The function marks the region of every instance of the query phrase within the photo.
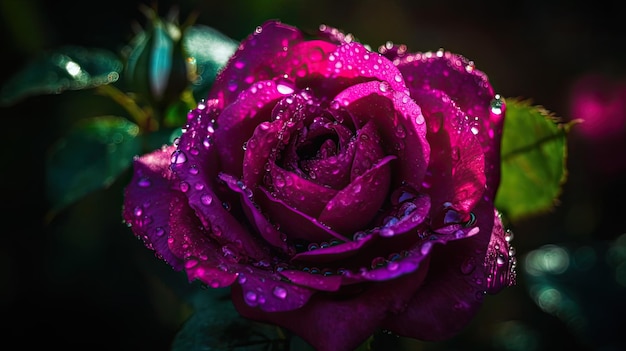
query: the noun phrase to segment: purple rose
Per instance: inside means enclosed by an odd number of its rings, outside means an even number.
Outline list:
[[[458,333],[476,313],[486,293],[495,293],[515,280],[515,258],[509,255],[508,237],[493,203],[500,176],[500,142],[505,105],[493,90],[485,74],[475,69],[471,61],[449,52],[408,53],[405,46],[387,45],[374,52],[336,29],[322,25],[314,40],[294,27],[269,20],[245,39],[217,78],[206,99],[190,112],[181,137],[171,144],[134,160],[134,177],[126,189],[123,217],[134,233],[171,266],[215,288],[231,286],[232,301],[242,316],[288,328],[320,350],[351,350],[379,329],[422,340],[440,340]]]

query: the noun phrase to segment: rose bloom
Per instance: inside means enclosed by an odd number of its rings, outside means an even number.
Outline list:
[[[303,338],[318,350],[351,350],[379,329],[422,340],[443,340],[459,332],[474,317],[486,293],[495,293],[514,282],[515,257],[509,255],[510,232],[504,229],[493,203],[500,177],[500,139],[506,103],[494,92],[485,74],[475,69],[472,61],[449,52],[408,53],[405,46],[386,44],[376,52],[354,40],[352,36],[323,25],[313,36],[277,21],[267,21],[246,38],[218,76],[206,99],[190,112],[181,136],[171,145],[134,159],[134,177],[126,188],[123,218],[137,236],[164,261],[211,288],[231,287],[232,303],[243,317],[284,327]]]

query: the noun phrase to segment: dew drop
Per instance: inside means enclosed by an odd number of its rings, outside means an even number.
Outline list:
[[[396,271],[400,266],[401,265],[397,262],[389,262],[387,266],[387,269],[390,271]]]
[[[187,158],[185,154],[180,150],[175,150],[172,154],[171,159],[171,163],[174,164],[181,164],[186,162],[187,160]]]
[[[277,91],[280,93],[284,95],[292,94],[294,91],[293,87],[290,86],[284,83],[279,83],[276,87]]]
[[[236,91],[238,87],[238,83],[235,81],[230,81],[227,86],[228,90],[232,92]]]
[[[248,291],[245,295],[245,300],[249,303],[247,304],[255,305],[257,302],[258,297],[256,293],[252,291]]]
[[[280,299],[285,299],[287,295],[287,290],[284,288],[280,286],[275,286],[273,289],[273,295]]]
[[[388,91],[390,87],[389,83],[384,81],[379,83],[379,90],[384,93]]]
[[[504,102],[503,98],[498,94],[496,94],[490,105],[491,107],[491,113],[495,115],[499,115],[502,113],[502,109]]]
[[[179,188],[183,193],[185,193],[189,190],[189,186],[190,187],[188,183],[183,181],[183,182],[180,183]]]
[[[475,260],[474,257],[470,256],[465,259],[462,263],[460,269],[463,274],[467,275],[471,274],[474,270],[476,266]]]
[[[198,260],[194,259],[190,259],[185,262],[185,267],[186,269],[190,269],[198,265]]]
[[[141,187],[145,188],[151,186],[151,182],[149,178],[147,177],[141,177],[138,182],[138,186]]]
[[[208,194],[205,194],[201,196],[201,201],[204,205],[208,205],[207,206],[211,204],[213,199],[212,200],[212,196]]]
[[[164,228],[159,226],[159,227],[156,228],[155,231],[156,236],[160,237],[164,235],[165,234],[165,230]]]
[[[420,252],[421,250],[422,255],[426,255],[429,253],[432,246],[432,242],[424,242],[421,247]]]

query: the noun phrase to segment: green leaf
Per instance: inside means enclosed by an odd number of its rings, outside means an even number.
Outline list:
[[[172,351],[204,350],[209,351],[225,350],[242,351],[270,351],[287,350],[288,340],[278,327],[249,320],[240,316],[231,303],[229,287],[220,289],[198,289],[191,299],[194,310],[193,314],[185,323],[174,339],[172,346]]]
[[[567,137],[570,125],[564,123],[540,106],[533,106],[530,102],[516,99],[506,99],[506,116],[503,130],[501,154],[501,182],[495,202],[496,206],[508,220],[514,221],[551,210],[554,206],[567,176],[566,168],[567,146]]]
[[[0,92],[0,104],[9,105],[29,96],[45,94],[57,94],[67,90],[78,90],[91,88],[102,85],[112,83],[118,80],[119,74],[122,69],[122,63],[115,54],[103,49],[91,49],[73,46],[67,46],[41,56],[27,64],[7,81]]]
[[[56,142],[51,148],[46,160],[47,194],[52,206],[50,217],[63,208],[91,192],[109,186],[122,173],[130,166],[133,157],[141,152],[141,142],[137,136],[139,132],[138,126],[124,118],[113,116],[103,116],[82,120],[69,131],[67,135]]]
[[[188,27],[184,32],[182,39],[183,47],[189,59],[191,75],[195,74],[192,87],[195,99],[198,100],[205,98],[211,85],[220,69],[225,66],[238,47],[238,42],[226,36],[220,32],[210,27],[202,25],[194,25]]]

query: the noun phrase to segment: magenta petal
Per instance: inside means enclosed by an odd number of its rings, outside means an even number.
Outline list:
[[[345,106],[354,116],[357,127],[361,127],[371,120],[374,121],[382,139],[386,153],[399,156],[394,166],[396,177],[394,177],[395,185],[399,186],[401,182],[409,183],[414,189],[419,189],[426,171],[430,155],[430,148],[426,139],[427,129],[420,107],[406,94],[392,91],[387,82],[373,81],[352,86],[338,94],[335,99]]]
[[[372,221],[375,215],[380,209],[387,196],[391,178],[390,162],[396,158],[395,156],[386,156],[366,172],[359,176],[346,187],[337,193],[326,205],[324,209],[319,215],[318,220],[325,225],[334,230],[345,235],[350,235],[360,229]]]
[[[280,85],[273,81],[267,81],[259,82],[242,92],[238,99],[226,107],[217,118],[218,131],[214,134],[215,144],[220,155],[221,171],[238,176],[242,174],[242,165],[241,161],[244,157],[244,145],[253,134],[256,127],[264,121],[269,121],[271,110],[277,101],[285,96],[288,91],[279,89]]]
[[[252,308],[243,301],[236,285],[233,285],[233,303],[242,316],[252,319],[278,325],[290,330],[308,342],[318,351],[353,351],[378,329],[382,320],[403,310],[410,299],[419,288],[427,269],[419,269],[414,272],[389,281],[384,284],[372,285],[361,292],[352,296],[348,295],[343,298],[334,298],[333,295],[319,294],[313,295],[307,304],[297,310],[279,313],[266,313],[258,309]]]
[[[171,169],[180,179],[180,189],[187,197],[190,205],[195,211],[202,224],[213,238],[223,245],[234,245],[243,254],[258,261],[270,259],[267,248],[250,233],[247,228],[224,207],[217,193],[217,171],[219,167],[215,146],[206,140],[210,137],[209,131],[211,123],[211,117],[215,114],[214,105],[203,106],[189,113],[190,122],[178,141],[178,148],[172,155]]]
[[[336,45],[322,40],[312,40],[301,42],[288,49],[287,54],[282,60],[277,60],[276,66],[281,67],[285,70],[283,74],[287,74],[291,78],[296,80],[296,84],[300,87],[306,87],[309,79],[317,73],[326,72],[329,62],[327,59],[330,54],[336,50]]]
[[[243,184],[243,182],[236,180],[233,176],[222,173],[221,172],[220,177],[227,184],[230,189],[240,194],[243,209],[250,222],[254,225],[257,232],[270,244],[286,252],[290,251],[285,240],[286,239],[284,235],[274,227],[260,211],[253,201],[253,192]]]
[[[175,195],[170,182],[174,175],[169,171],[170,157],[175,148],[167,147],[134,159],[133,164],[133,177],[125,190],[123,213],[124,220],[131,228],[136,236],[142,239],[145,245],[156,252],[156,254],[177,270],[182,269],[183,261],[170,250],[167,242],[170,230],[168,222],[170,202]]]
[[[328,202],[337,194],[337,190],[320,185],[282,168],[273,163],[270,163],[270,171],[271,179],[273,183],[272,194],[277,198],[296,210],[315,218],[324,208]]]
[[[366,281],[386,281],[396,279],[401,276],[412,273],[421,268],[426,271],[429,264],[429,258],[430,250],[433,244],[430,242],[426,242],[430,245],[415,248],[406,252],[405,256],[396,260],[387,262],[383,265],[374,269],[355,272],[347,271],[343,278],[344,284],[351,284]]]
[[[431,253],[431,260],[428,276],[423,285],[413,297],[405,312],[386,319],[383,326],[396,334],[424,340],[442,340],[456,334],[467,325],[477,312],[483,301],[483,297],[487,286],[487,271],[483,266],[483,262],[490,239],[490,233],[495,223],[499,223],[499,218],[494,215],[492,205],[482,200],[475,209],[480,229],[480,233],[464,239],[446,243],[446,245],[438,245]]]
[[[239,273],[239,278],[233,288],[233,299],[245,303],[248,308],[257,308],[265,312],[276,312],[296,310],[306,304],[314,291],[306,287],[288,283],[278,274],[255,268],[247,268],[245,272]]]
[[[516,284],[516,270],[517,260],[514,254],[515,252],[511,246],[512,232],[505,229],[499,214],[496,209],[494,225],[484,261],[483,264],[487,273],[487,293],[492,294],[496,294],[506,287],[511,286]]]
[[[484,73],[476,69],[473,63],[464,57],[448,52],[436,53],[421,53],[405,56],[399,59],[398,68],[404,74],[412,96],[418,95],[420,90],[439,90],[445,92],[463,112],[471,118],[477,117],[477,136],[482,146],[486,161],[485,168],[488,181],[486,191],[489,197],[493,196],[499,183],[500,171],[500,142],[505,111],[505,105],[504,100],[495,95],[492,87]]]
[[[414,97],[421,107],[429,127],[428,139],[433,155],[429,167],[429,175],[425,178],[425,184],[433,202],[433,209],[437,210],[442,207],[444,203],[450,202],[455,209],[467,214],[481,198],[484,192],[486,183],[484,154],[480,144],[475,135],[473,122],[461,110],[457,108],[447,95],[439,91],[428,91],[424,90],[418,92]]]
[[[345,240],[345,237],[320,223],[316,219],[305,214],[291,207],[284,202],[274,198],[263,188],[259,188],[257,195],[257,200],[261,207],[266,213],[274,225],[278,226],[281,232],[286,234],[290,240],[299,239],[314,243],[318,243],[334,239]]]
[[[288,279],[291,283],[311,288],[320,291],[337,291],[341,287],[342,277],[337,275],[324,276],[319,274],[312,274],[308,272],[292,270],[284,270],[278,273]]]
[[[371,120],[366,122],[364,126],[357,131],[357,135],[355,140],[356,150],[354,158],[352,162],[351,175],[350,180],[353,181],[369,169],[385,155],[382,149],[382,142],[378,133],[374,122]]]
[[[398,206],[397,210],[393,211],[387,215],[388,219],[378,231],[380,236],[387,237],[391,237],[406,234],[413,235],[418,226],[422,225],[430,212],[431,204],[430,197],[426,194],[421,195],[417,195],[409,200],[405,200],[402,204]]]
[[[323,130],[333,129],[338,138],[338,151],[334,154],[323,157],[303,160],[299,161],[300,167],[316,175],[314,181],[319,184],[327,185],[334,189],[340,189],[346,186],[350,181],[350,174],[353,160],[356,149],[354,143],[349,142],[353,137],[353,133],[346,127],[340,124],[325,122]],[[314,139],[320,128],[315,128],[315,122],[309,128],[308,139]]]
[[[347,35],[342,31],[340,29],[323,24],[319,26],[318,36],[334,43],[339,44],[348,43],[353,41],[354,37],[349,34]]]
[[[284,74],[283,67],[278,66],[273,69],[276,58],[276,53],[286,53],[288,48],[302,41],[302,34],[297,28],[275,21],[267,21],[254,32],[241,42],[239,48],[233,55],[223,70],[218,74],[209,94],[208,99],[219,99],[221,108],[230,105],[237,97],[241,91],[247,89],[251,84]]]
[[[170,209],[169,222],[172,229],[172,234],[168,242],[172,251],[185,258],[185,270],[190,281],[197,279],[205,283],[212,288],[217,288],[229,286],[236,280],[237,274],[232,268],[237,265],[236,260],[229,260],[222,254],[222,247],[216,244],[204,230],[194,212],[186,203],[187,199],[181,192],[174,200]]]
[[[409,91],[404,81],[404,78],[399,70],[392,62],[382,55],[378,53],[370,51],[360,43],[355,42],[351,42],[339,46],[336,52],[328,56],[331,63],[329,68],[335,77],[360,78],[371,78],[385,82],[395,91],[401,92],[408,95]]]
[[[363,232],[361,232],[358,240],[344,242],[337,245],[321,248],[315,250],[302,252],[295,255],[292,259],[293,261],[317,263],[325,263],[342,260],[350,257],[361,252],[366,248],[371,247],[379,242],[379,235],[367,235]]]
[[[243,159],[243,181],[246,186],[253,189],[262,183],[266,171],[266,166],[270,161],[270,155],[277,146],[278,141],[278,134],[283,128],[283,120],[277,120],[272,122],[263,122],[256,127],[252,136],[247,143]]]

